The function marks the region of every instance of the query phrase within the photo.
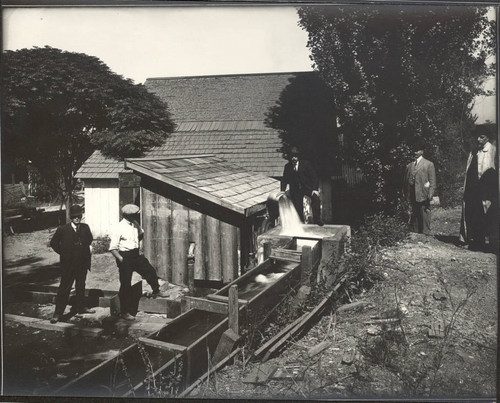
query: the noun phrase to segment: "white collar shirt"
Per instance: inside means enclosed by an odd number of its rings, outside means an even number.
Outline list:
[[[482,149],[478,151],[478,179],[489,169],[495,169],[495,160],[496,150],[495,146],[488,142],[482,147]]]
[[[71,225],[74,231],[77,232],[77,226],[72,222],[71,221]]]
[[[141,229],[136,227],[133,223],[125,219],[123,219],[114,227],[110,237],[110,243],[109,250],[128,251],[140,248],[139,247],[139,231],[143,232]]]

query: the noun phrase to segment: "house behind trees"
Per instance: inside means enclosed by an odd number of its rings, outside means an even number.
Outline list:
[[[317,74],[314,72],[291,73],[247,74],[191,77],[159,78],[148,78],[144,85],[167,103],[177,128],[162,146],[154,148],[147,153],[146,157],[169,157],[202,154],[212,154],[250,171],[277,179],[281,178],[285,161],[280,150],[282,144],[278,131],[265,125],[266,115],[271,107],[275,106],[282,92],[295,77]],[[85,181],[85,195],[86,221],[92,228],[95,236],[103,236],[109,233],[111,226],[119,220],[120,205],[139,201],[138,186],[130,176],[130,171],[126,170],[123,162],[106,158],[97,150],[81,167],[76,176]],[[324,221],[328,223],[332,220],[331,184],[332,178],[331,173],[323,174],[319,172],[322,194],[322,212]],[[340,171],[333,178],[343,176]],[[120,188],[120,174],[122,184]]]

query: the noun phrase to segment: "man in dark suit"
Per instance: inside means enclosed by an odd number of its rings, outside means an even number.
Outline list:
[[[485,250],[498,248],[498,220],[496,216],[498,212],[498,176],[496,168],[497,163],[496,156],[496,146],[491,142],[486,134],[480,134],[477,139],[477,148],[470,152],[467,162],[465,179],[459,242],[469,245],[470,250]]]
[[[319,189],[319,181],[315,170],[310,161],[299,159],[300,155],[299,151],[296,147],[292,147],[290,153],[290,161],[285,165],[281,185],[281,191],[285,191],[288,185],[292,202],[299,215],[300,219],[304,222],[304,196],[308,196],[311,201],[311,206],[313,222],[319,225],[324,225],[321,219],[320,208],[321,203]]]
[[[77,205],[70,206],[70,223],[58,227],[50,242],[50,245],[54,251],[60,255],[61,280],[55,301],[56,305],[54,314],[51,323],[57,323],[63,314],[69,299],[69,295],[74,282],[76,293],[76,302],[74,308],[78,314],[92,313],[96,312],[87,308],[84,303],[85,295],[85,284],[87,273],[90,269],[91,265],[91,253],[90,246],[93,240],[92,234],[88,225],[81,222],[82,216],[82,211],[81,207]]]
[[[435,168],[433,163],[423,157],[423,145],[416,145],[414,148],[414,160],[407,165],[405,179],[405,192],[407,199],[410,203],[412,210],[411,218],[412,226],[412,231],[430,235],[431,219],[431,210],[430,203],[433,197],[436,187],[436,183]]]

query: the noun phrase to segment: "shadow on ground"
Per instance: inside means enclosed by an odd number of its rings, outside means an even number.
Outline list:
[[[44,260],[42,257],[26,257],[28,258],[24,258],[17,260],[6,262],[5,261],[3,265],[4,269],[7,268],[19,267],[27,265],[32,265],[41,261]]]
[[[43,266],[24,268],[20,269],[4,270],[3,278],[4,288],[20,282],[27,283],[50,284],[57,280],[60,276],[60,270],[59,263],[54,263],[54,264]],[[19,266],[17,263],[15,267]]]
[[[435,235],[435,237],[438,241],[454,245],[458,247],[460,245],[458,236],[450,235]]]

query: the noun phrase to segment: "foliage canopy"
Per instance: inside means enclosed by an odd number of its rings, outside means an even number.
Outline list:
[[[296,77],[290,78],[290,83],[284,88],[276,105],[272,107],[266,115],[266,124],[278,130],[282,143],[281,151],[286,159],[292,146],[298,147],[303,158],[312,162],[317,170],[330,173],[335,167],[336,160],[332,153],[338,146],[337,137],[331,134],[336,133],[336,121],[333,101],[328,88],[318,74],[310,73],[297,73]]]
[[[395,206],[401,184],[401,174],[410,158],[411,145],[417,142],[427,144],[426,155],[436,163],[438,183],[456,179],[458,165],[463,170],[462,162],[465,151],[466,136],[470,133],[476,118],[471,112],[475,97],[484,93],[483,84],[486,78],[494,74],[495,64],[487,64],[495,49],[495,23],[487,18],[488,9],[474,6],[427,6],[407,5],[387,6],[353,5],[349,6],[307,6],[299,8],[299,25],[308,32],[308,42],[314,67],[331,90],[331,94],[339,124],[339,135],[342,143],[341,154],[344,160],[361,167],[373,195],[374,206],[389,208]]]
[[[134,85],[132,81],[115,74],[98,58],[80,53],[68,52],[49,47],[4,51],[2,80],[3,92],[3,147],[10,155],[31,162],[39,171],[44,180],[55,188],[70,202],[75,183],[74,176],[77,170],[97,147],[104,155],[118,159],[141,156],[149,147],[161,145],[174,129],[166,104],[153,94],[149,93],[143,85]]]

